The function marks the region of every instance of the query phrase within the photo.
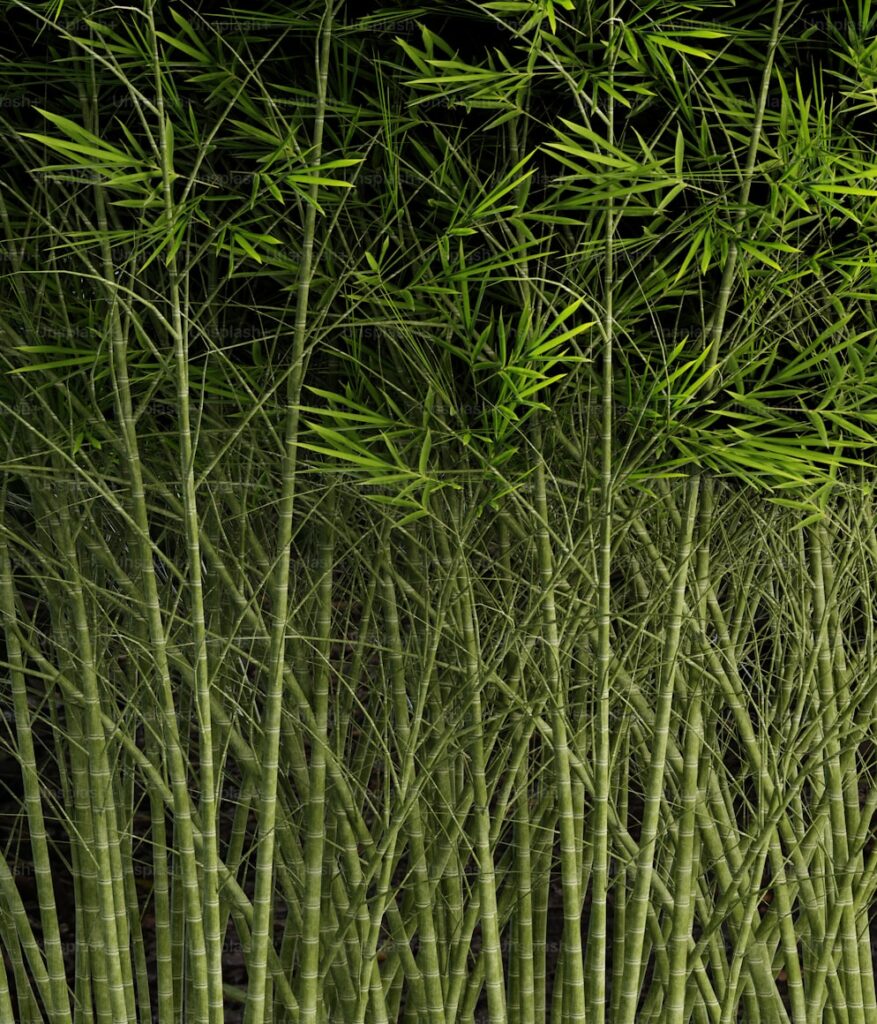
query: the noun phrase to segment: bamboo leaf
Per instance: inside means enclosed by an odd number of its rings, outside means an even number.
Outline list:
[[[658,45],[678,52],[708,59],[712,58],[716,55],[709,51],[682,43],[665,35],[649,34],[645,38],[648,43],[653,43]]]

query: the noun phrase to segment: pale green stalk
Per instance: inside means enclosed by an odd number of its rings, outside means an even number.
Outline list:
[[[726,872],[719,877],[727,880],[723,883],[725,888],[732,884],[732,876],[727,867],[724,850],[728,848],[734,857],[735,869],[739,867],[741,859],[732,845],[736,841],[736,832],[727,829],[724,839],[720,838],[714,821],[703,805],[698,803],[698,823],[706,838],[717,869]],[[637,851],[637,844],[626,830],[620,824],[610,808],[610,826],[626,857],[633,860]],[[570,756],[572,768],[584,782],[588,793],[594,793],[593,780],[582,761],[571,751]],[[648,908],[648,926],[656,951],[660,951],[663,944],[654,908],[650,902]],[[711,1003],[714,998],[710,984],[701,962],[696,958],[694,968],[700,990]],[[656,893],[662,905],[672,911],[673,899],[661,879],[660,875],[654,874],[653,881]],[[760,971],[763,977],[770,981],[769,969],[759,948],[751,950],[751,959],[755,969]],[[625,682],[632,697],[637,696],[637,692],[626,675],[624,667],[617,664],[613,667],[620,681]],[[536,725],[543,737],[550,741],[551,727],[537,716]],[[678,754],[672,753],[672,738],[670,738],[671,755],[670,759],[674,772],[678,775],[681,770],[681,760]],[[645,704],[637,709],[647,722],[651,722],[651,717]],[[501,685],[501,680],[496,676],[491,676],[490,681],[495,685]],[[735,903],[732,913],[741,911],[739,905]],[[634,733],[639,732],[634,725]]]
[[[542,626],[546,652],[545,673],[550,703],[555,782],[558,800],[561,867],[564,913],[564,936],[563,943],[566,981],[570,994],[569,1019],[577,1024],[584,1021],[586,1016],[584,974],[580,928],[582,905],[579,870],[576,857],[576,826],[573,810],[567,723],[566,699],[563,686],[554,587],[554,559],[548,532],[548,516],[545,467],[541,456],[536,457],[534,506],[537,517],[535,528],[542,595],[543,622]],[[533,444],[537,454],[542,452],[542,432],[537,423],[534,432]]]
[[[782,851],[778,836],[774,835],[771,840],[769,852],[774,883],[777,915],[779,920],[784,964],[788,977],[788,988],[792,1014],[791,1019],[794,1024],[807,1024],[806,1004],[801,967],[792,912],[792,907]]]
[[[52,1000],[50,1011],[52,1021],[71,1022],[70,1008],[48,848],[39,784],[38,768],[33,741],[31,717],[24,674],[24,666],[21,649],[13,626],[16,616],[11,564],[4,526],[0,535],[0,612],[4,625],[4,636],[13,694],[18,751],[21,761],[24,796],[37,890]],[[5,502],[5,487],[0,499]],[[2,981],[6,982],[4,970]]]
[[[601,467],[600,510],[599,580],[598,584],[597,711],[594,727],[594,776],[595,786],[592,845],[593,855],[591,896],[587,944],[589,992],[588,1019],[591,1024],[604,1024],[606,1015],[607,925],[607,899],[609,863],[608,804],[610,797],[610,718],[612,642],[611,613],[612,536],[613,524],[613,438],[614,246],[615,225],[613,203],[610,197],[606,213],[604,288],[603,359],[601,390],[601,412],[600,463]],[[613,81],[615,20],[614,3],[610,0],[608,24],[610,52],[609,83]],[[609,95],[607,134],[609,144],[614,146],[614,99]]]
[[[685,1017],[687,970],[687,951],[691,936],[695,910],[694,881],[696,805],[700,797],[699,784],[703,726],[703,679],[695,679],[689,690],[689,701],[684,728],[683,763],[681,782],[681,815],[679,819],[674,877],[675,900],[670,943],[669,985],[666,1004],[667,1024],[681,1024]],[[698,526],[699,534],[696,556],[697,610],[701,629],[705,631],[707,618],[706,593],[709,584],[709,539],[712,522],[714,488],[712,475],[703,480]]]
[[[118,816],[119,803],[114,795],[108,814],[108,833],[112,836],[119,836],[118,841],[111,843],[109,848],[111,873],[116,921],[117,939],[120,956],[127,1012],[129,1019],[135,1017],[137,1001],[135,986],[134,967],[131,955],[132,938],[127,895],[125,881],[125,870],[122,859],[122,850],[126,842],[124,830],[119,827]],[[119,770],[117,766],[110,780],[115,781]]]
[[[281,494],[278,511],[277,558],[274,570],[270,647],[266,673],[267,693],[263,722],[263,773],[260,789],[259,834],[252,942],[248,964],[248,991],[244,1024],[265,1024],[265,979],[271,928],[278,757],[286,645],[290,561],[300,412],[299,405],[303,377],[309,291],[311,281],[318,184],[310,185],[302,241],[302,255],[298,282],[291,370],[288,379]],[[312,166],[318,166],[321,160],[332,27],[332,0],[327,2],[322,30],[312,147]],[[319,905],[313,906],[314,891],[319,896],[319,874],[323,867],[315,861],[319,846],[315,821],[323,812],[324,791],[318,790],[309,795],[310,820],[314,827],[308,831],[310,856],[306,858],[309,871],[305,915],[305,927],[319,926]],[[317,1016],[319,935],[305,935],[305,959],[301,969],[300,1005],[303,1024],[316,1024]],[[325,753],[321,748],[312,767],[312,783],[323,778]],[[325,734],[315,721],[314,748],[320,748]]]
[[[711,581],[707,596],[708,607],[712,623],[718,634],[719,647],[725,662],[719,661],[715,651],[702,632],[696,636],[711,672],[719,682],[725,700],[733,715],[748,757],[764,789],[766,797],[772,798],[775,787],[774,782],[766,773],[761,754],[743,696],[742,683],[735,666],[735,659],[725,623],[715,595],[714,585]],[[713,818],[698,804],[698,815],[704,835],[716,860],[717,869],[721,868],[725,857],[729,858],[734,871],[740,858],[729,838],[733,833],[728,810],[717,795],[715,778],[711,778],[710,796]],[[819,894],[814,892],[797,843],[792,837],[788,817],[782,816],[779,823],[782,839],[788,843],[807,899],[805,905],[810,921],[818,921]],[[775,1005],[778,997],[769,974],[769,966],[764,957],[764,951],[755,946],[750,952],[753,966],[758,972],[765,991],[770,987]],[[647,546],[652,547],[644,528],[634,520],[634,526]],[[728,839],[722,839],[715,832],[716,822],[724,822]],[[663,578],[670,578],[655,551],[653,558]],[[739,921],[742,909],[738,904],[731,910]]]
[[[629,871],[625,857],[616,854],[614,860],[616,877],[614,881],[613,908],[612,979],[612,992],[610,1010],[610,1020],[616,1020],[622,987],[628,900],[628,881]],[[629,809],[630,775],[629,759],[630,755],[630,732],[625,730],[619,754],[618,815],[618,824],[626,828]]]
[[[362,966],[364,973],[360,975],[359,986],[360,995],[357,1011],[353,1024],[364,1024],[369,1002],[372,1003],[375,1024],[384,1024],[388,1019],[387,1015],[386,996],[381,978],[380,962],[376,954],[380,931],[380,924],[387,904],[395,854],[395,839],[392,839],[383,857],[380,874],[372,904],[369,925],[369,932],[363,951]]]
[[[33,1021],[43,1024],[43,1015],[38,1011],[36,998],[31,982],[35,983],[37,991],[44,1005],[50,1005],[51,996],[50,981],[38,944],[34,936],[27,913],[5,855],[0,854],[0,935],[12,963],[18,1006],[23,1010],[22,1023]],[[25,971],[25,960],[30,971]]]
[[[687,952],[694,917],[693,876],[695,842],[696,804],[700,796],[698,785],[703,724],[702,705],[702,684],[696,679],[690,692],[688,711],[685,721],[685,734],[680,798],[681,812],[679,820],[675,857],[674,886],[675,900],[670,943],[670,973],[665,1012],[667,1024],[682,1024],[684,1018],[686,985],[688,977]]]
[[[200,808],[203,860],[200,876],[206,976],[202,975],[200,963],[196,962],[193,982],[197,990],[206,987],[207,1016],[204,1024],[221,1024],[224,1018],[222,984],[222,936],[220,926],[217,837],[216,832],[216,784],[213,760],[213,739],[202,576],[202,559],[199,541],[199,519],[194,477],[194,446],[191,433],[187,328],[183,318],[180,279],[176,256],[179,215],[174,198],[174,158],[165,107],[163,81],[153,3],[147,7],[157,114],[157,138],[161,164],[162,192],[168,252],[166,260],[176,374],[176,410],[180,448],[180,480],[182,485],[193,635],[192,659],[195,667],[195,704],[199,728]]]
[[[532,844],[529,798],[531,757],[527,748],[520,761],[516,774],[516,789],[514,829],[516,900],[513,935],[514,943],[509,955],[510,971],[514,979],[514,998],[509,1000],[511,1009],[510,1018],[517,1024],[535,1024],[536,1013],[533,935],[533,887],[531,850]],[[514,579],[511,557],[507,516],[501,514],[499,524],[500,564],[505,578],[503,590],[507,601],[511,598],[511,583]],[[521,675],[520,658],[513,656],[509,668],[512,687]]]
[[[106,732],[119,742],[161,793],[167,808],[175,809],[175,794],[167,786],[162,778],[130,737],[119,731],[117,722],[106,713],[101,712],[101,721]],[[227,890],[232,901],[235,924],[246,947],[249,937],[249,924],[254,914],[253,907],[238,883],[230,874],[224,863],[219,861],[220,882]],[[48,680],[61,686],[68,698],[85,708],[86,700],[64,675],[46,661],[38,648],[28,642],[18,631],[18,637],[23,649],[45,672]],[[269,955],[274,972],[274,980],[282,996],[284,1006],[295,1020],[298,1015],[298,1007],[288,982],[282,974],[274,950],[270,948]],[[185,908],[179,901],[180,886],[175,886],[176,893],[173,914],[185,913]],[[196,854],[201,849],[201,836],[197,828],[193,833]],[[174,942],[182,935],[182,917],[179,921],[174,923],[175,933]],[[173,958],[175,972],[180,964],[181,956],[175,952]],[[176,984],[181,979],[175,974]],[[159,711],[162,723],[164,718]]]
[[[428,1016],[432,1024],[444,1024],[443,1000],[432,901],[430,896],[426,849],[420,805],[418,800],[414,805],[407,823],[408,840],[412,858],[413,880],[420,946],[419,957],[421,961]],[[407,759],[412,755],[408,705],[409,699],[402,650],[402,642],[395,590],[387,567],[391,556],[386,552],[391,540],[386,530],[383,541],[384,553],[382,566],[384,614],[390,651],[389,664],[395,727]]]
[[[490,1024],[505,1024],[506,1015],[504,970],[501,953],[499,924],[497,914],[497,892],[493,856],[490,840],[490,815],[485,773],[486,769],[481,695],[484,684],[479,653],[478,635],[472,596],[472,583],[468,573],[465,557],[460,557],[456,569],[457,598],[462,629],[462,652],[466,674],[466,698],[473,727],[469,753],[471,760],[472,784],[474,796],[474,844],[479,871],[479,884],[482,943],[480,961],[484,962]],[[445,565],[451,565],[447,539],[443,531],[440,535]]]
[[[821,525],[811,529],[810,540],[811,575],[813,580],[813,629],[818,651],[818,675],[820,707],[825,735],[825,784],[830,814],[830,846],[833,863],[846,866],[849,855],[847,839],[848,826],[844,803],[839,744],[833,733],[838,720],[835,681],[829,646],[828,627],[823,563],[826,546],[825,527]],[[836,902],[843,907],[842,932],[843,953],[840,968],[844,978],[842,985],[851,1024],[864,1024],[864,1003],[860,975],[858,937],[855,919],[850,875],[846,872],[836,877]]]
[[[693,816],[698,773],[697,762],[699,755],[699,733],[701,725],[700,698],[696,694],[692,701],[688,723],[683,778],[683,814],[680,824],[678,860],[676,877],[678,902],[674,914],[673,962],[668,1010],[671,1021],[680,1022],[684,1011],[684,947],[687,943],[682,934],[689,930],[692,918],[688,893],[690,884],[693,847]],[[782,1],[776,7],[768,53],[742,184],[737,222],[741,224],[745,216],[754,168],[782,11]],[[732,236],[719,290],[717,304],[712,323],[712,333],[706,368],[711,371],[716,367],[726,311],[736,265],[737,250],[736,239]],[[633,980],[628,969],[629,958],[626,953],[625,974],[625,992],[621,1009],[623,1019],[632,1021],[635,1008],[632,990]],[[695,503],[699,476],[691,478]],[[705,498],[711,508],[711,480],[710,493]],[[650,769],[650,783],[655,765],[654,760]],[[679,593],[679,611],[684,593]],[[639,910],[634,893],[634,911]],[[641,877],[638,863],[637,884]],[[698,575],[703,580],[702,566]],[[676,618],[676,607],[674,603],[674,622]]]
[[[108,295],[111,363],[115,406],[122,436],[133,516],[133,539],[138,553],[150,642],[154,650],[159,680],[164,732],[163,738],[168,750],[174,797],[175,833],[179,835],[178,855],[182,863],[182,883],[185,892],[188,925],[191,933],[190,952],[194,966],[197,1013],[207,1020],[207,980],[200,887],[197,872],[186,770],[179,739],[175,705],[168,663],[167,643],[156,577],[143,479],[143,472],[133,411],[127,353],[128,341],[119,311],[118,296],[109,283],[114,278],[105,202],[101,187],[96,185],[94,191],[98,225],[101,236],[101,259]],[[197,1002],[203,996],[203,1005]]]
[[[106,962],[102,953],[103,945],[100,926],[97,865],[93,855],[94,841],[94,825],[91,803],[89,799],[88,760],[86,750],[87,739],[83,710],[70,701],[66,711],[67,727],[70,744],[70,761],[76,830],[79,840],[75,847],[74,866],[81,885],[81,911],[77,916],[77,994],[84,1015],[91,1017],[93,1002],[99,1024],[111,1021],[112,1013],[106,981]],[[94,984],[87,984],[90,977]]]
[[[112,783],[107,754],[107,738],[101,719],[101,701],[92,640],[75,543],[72,537],[69,515],[65,504],[61,501],[57,506],[58,547],[67,567],[70,604],[83,683],[90,790],[95,831],[95,850],[100,917],[107,970],[107,984],[114,1020],[123,1021],[127,1018],[126,985],[118,937],[112,862],[110,846],[118,842],[118,836],[111,832]]]
[[[823,524],[820,532],[823,542],[822,565],[830,634],[833,638],[832,676],[835,681],[836,713],[835,721],[845,725],[854,708],[850,693],[850,684],[853,678],[846,658],[838,609],[838,588],[843,571],[853,571],[840,565],[840,573],[835,573],[828,544],[827,530]],[[841,774],[847,835],[856,835],[860,818],[856,745],[850,744],[848,748],[839,750],[839,767]],[[877,997],[875,993],[873,959],[868,931],[868,915],[864,914],[861,922],[853,925],[858,934],[858,976],[862,990],[865,1019],[877,1014]],[[862,858],[861,852],[850,884],[861,870]],[[866,514],[863,507],[857,513],[857,528]],[[854,905],[854,913],[860,909]]]
[[[131,957],[131,946],[133,941],[136,953],[138,948],[139,920],[135,894],[133,910],[130,904],[133,882],[130,865],[123,862],[123,855],[130,847],[130,826],[120,827],[118,816],[122,808],[127,808],[129,798],[127,794],[133,784],[133,777],[128,776],[125,787],[119,787],[120,775],[124,777],[126,769],[123,760],[117,760],[113,775],[114,799],[109,808],[108,829],[110,835],[118,836],[119,840],[110,845],[110,858],[118,941],[128,1016],[132,1018],[136,1015],[137,995],[135,988],[135,972]],[[99,545],[95,536],[81,531],[85,544],[85,556],[81,563],[84,578],[100,584],[96,551]],[[105,651],[95,653],[95,665],[100,664]],[[64,764],[64,751],[58,750],[58,764]],[[142,986],[142,975],[138,973],[137,984]],[[95,627],[95,637],[99,635]]]
[[[122,903],[126,923],[130,931],[130,942],[133,947],[133,955],[130,970],[134,983],[133,995],[144,1016],[153,1017],[149,988],[149,974],[143,930],[141,925],[140,904],[136,882],[135,864],[133,858],[133,830],[130,826],[121,834],[120,851],[120,872],[124,895]],[[134,792],[133,766],[129,763],[124,765],[121,779],[117,773],[115,780],[119,791],[116,799],[118,807],[125,809],[126,820],[133,823]],[[136,1018],[136,1012],[129,1007],[129,1018]]]
[[[326,750],[328,746],[328,723],[331,625],[333,580],[334,530],[324,530],[319,545],[320,573],[317,595],[316,656],[311,695],[316,727],[311,740],[310,789],[305,818],[306,824],[304,858],[304,890],[299,968],[301,1024],[314,1024],[318,1018],[318,1005],[322,994],[320,990],[320,949],[326,819]],[[331,523],[336,503],[336,490],[329,484],[327,517]],[[321,1018],[328,1008],[323,1006],[320,1013]]]
[[[174,794],[168,790],[164,782],[130,737],[117,731],[117,723],[108,715],[101,713],[102,722],[107,734],[115,737],[159,790],[168,808],[174,809]],[[172,957],[178,996],[182,1000],[182,963],[184,948],[182,941],[185,907],[181,900],[182,887],[178,884],[174,887],[173,906],[174,921],[173,928],[174,953]],[[247,923],[252,917],[252,907],[237,883],[229,874],[224,864],[220,862],[221,881],[228,890],[234,904],[235,924],[246,945],[248,934]],[[46,677],[62,686],[69,697],[85,705],[84,699],[69,683],[64,676],[47,663],[38,649],[28,644],[19,632],[19,639],[29,655],[48,672]],[[275,975],[285,1006],[292,1014],[294,1019],[297,1015],[297,1007],[289,986],[282,977],[278,980],[275,967]],[[199,831],[194,831],[195,852],[201,848],[201,837]],[[276,964],[276,955],[271,950],[272,964]]]
[[[161,1023],[176,1019],[179,1014],[179,1005],[175,1007],[172,961],[172,929],[168,859],[168,839],[165,821],[166,810],[163,797],[153,780],[148,778],[146,784],[148,794],[153,843],[152,856],[154,907],[156,941],[157,1005],[158,1018]],[[160,745],[159,738],[151,722],[147,721],[145,725],[145,752],[150,759],[160,764]]]
[[[512,951],[512,958],[517,967],[517,1019],[520,1024],[534,1024],[536,1007],[533,938],[533,909],[531,851],[531,834],[529,816],[529,759],[522,760],[518,769],[517,814],[515,820],[515,843],[517,870],[518,901],[516,909],[515,947]]]
[[[8,977],[6,969],[5,958],[0,957],[0,1019],[12,1021],[14,1018],[14,1012],[12,1006]]]
[[[652,872],[657,833],[661,791],[664,781],[670,719],[676,678],[676,660],[682,624],[682,615],[700,481],[695,475],[688,481],[686,513],[678,541],[677,558],[663,649],[657,706],[655,718],[652,751],[645,796],[645,804],[633,891],[628,907],[629,921],[625,942],[625,966],[619,1006],[619,1024],[634,1024],[639,989],[642,953],[648,902],[652,884]]]
[[[744,913],[742,926],[738,935],[730,970],[730,976],[723,1003],[720,1024],[729,1024],[736,1019],[737,1001],[739,997],[740,973],[748,947],[753,919],[756,915],[759,898],[758,892],[754,891],[749,898]],[[760,1020],[764,1019],[760,1013],[763,1005],[757,1000],[753,999],[748,1001],[750,1019],[758,1014]],[[763,867],[766,849],[759,860],[758,869],[753,874],[759,876]]]

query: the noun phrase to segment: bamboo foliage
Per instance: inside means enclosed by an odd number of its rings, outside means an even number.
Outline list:
[[[877,552],[874,524],[873,47],[877,16],[866,3],[829,6],[816,23],[794,2],[758,7],[529,0],[364,11],[336,0],[230,9],[151,2],[141,9],[9,0],[3,8],[15,57],[0,69],[0,404],[0,621],[4,638],[0,778],[0,1020],[81,1024],[139,1021],[576,1024],[868,1024],[877,1012],[870,919],[877,890],[874,629]]]

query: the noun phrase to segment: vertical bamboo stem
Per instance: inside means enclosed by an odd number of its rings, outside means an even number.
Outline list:
[[[301,395],[316,220],[317,184],[312,184],[305,217],[297,295],[291,371],[287,387],[287,405],[277,550],[272,591],[272,620],[267,672],[267,693],[263,723],[264,739],[259,811],[259,842],[256,869],[256,881],[245,1024],[263,1024],[265,1011],[265,985],[271,929],[277,785],[280,727],[286,649],[289,579]],[[328,0],[321,29],[316,109],[312,145],[312,166],[318,166],[321,159],[332,29],[333,0]],[[317,965],[319,935],[305,935],[299,1002],[303,1024],[316,1024],[318,989]],[[307,925],[319,925],[319,906],[313,898],[318,882],[316,820],[323,812],[323,790],[309,794],[309,820],[314,826],[308,863],[310,904],[305,914]],[[326,753],[321,748],[313,765],[313,778],[323,778]],[[321,746],[322,734],[316,721],[315,748]]]

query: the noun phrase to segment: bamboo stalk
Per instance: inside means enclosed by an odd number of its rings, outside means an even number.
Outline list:
[[[302,387],[309,293],[311,280],[318,184],[311,184],[302,238],[302,257],[298,282],[291,372],[287,383],[287,404],[276,562],[272,593],[271,641],[267,669],[267,697],[264,715],[263,775],[260,788],[259,835],[252,943],[248,965],[249,980],[245,1016],[245,1024],[263,1024],[265,1011],[265,982],[271,921],[279,739],[288,610],[289,575],[296,476],[300,394]],[[333,13],[331,0],[326,7],[321,32],[317,95],[312,144],[312,166],[319,166],[322,150]],[[305,935],[305,961],[301,968],[300,996],[302,1024],[316,1024],[318,935]],[[309,830],[308,891],[310,898],[305,914],[306,926],[319,922],[319,907],[314,900],[322,867],[315,862],[318,850],[316,818],[323,813],[323,789],[311,793],[309,805],[313,828]],[[325,755],[321,749],[313,766],[312,784],[323,777]],[[323,734],[317,722],[315,741],[319,747]]]
[[[695,475],[690,480],[687,490],[687,507],[682,529],[679,533],[676,568],[665,636],[658,701],[655,717],[653,746],[646,789],[644,814],[632,896],[629,905],[629,922],[625,942],[625,966],[619,1008],[619,1020],[625,1024],[633,1024],[639,988],[647,906],[652,882],[652,870],[656,842],[661,789],[664,779],[667,744],[676,673],[676,659],[682,624],[682,613],[700,481]]]
[[[4,625],[4,634],[13,694],[17,744],[22,766],[22,777],[29,835],[33,856],[41,923],[43,931],[51,996],[50,1012],[51,1020],[70,1023],[71,1017],[54,890],[40,790],[37,763],[33,740],[31,717],[23,668],[22,652],[13,626],[16,616],[11,562],[4,527],[0,532],[0,612]],[[7,984],[4,968],[2,984]],[[6,989],[6,1002],[10,998]],[[5,493],[0,497],[5,502]]]

